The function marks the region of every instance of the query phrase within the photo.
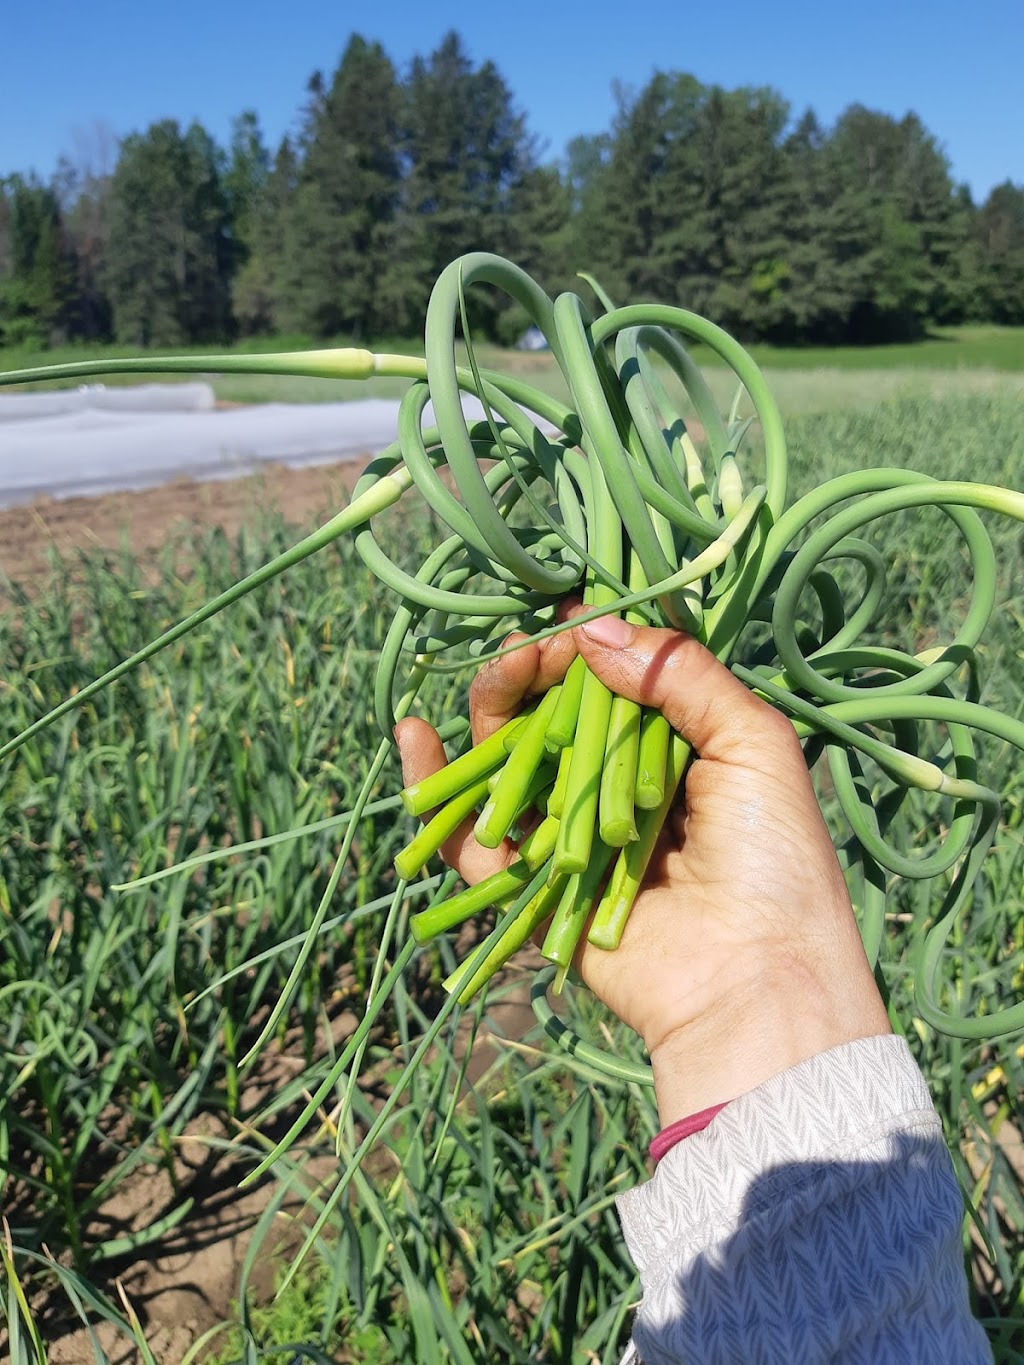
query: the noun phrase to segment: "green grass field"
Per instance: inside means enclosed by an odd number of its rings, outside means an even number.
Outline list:
[[[37,1365],[30,1323],[51,1335],[80,1312],[141,1344],[149,1328],[126,1320],[115,1277],[189,1226],[188,1185],[127,1230],[110,1225],[110,1200],[133,1181],[180,1181],[177,1154],[187,1131],[234,1146],[238,1176],[254,1166],[338,1056],[338,1020],[378,989],[380,962],[405,938],[408,923],[391,909],[392,859],[411,827],[392,807],[365,818],[347,851],[328,926],[304,970],[291,1010],[264,1050],[266,1065],[291,1056],[298,1064],[260,1094],[244,1059],[282,986],[339,853],[339,824],[201,866],[128,895],[111,888],[189,857],[339,816],[365,773],[377,738],[371,703],[376,653],[395,604],[345,541],[288,572],[0,764],[0,1197],[11,1231],[0,1304],[0,1345],[18,1365]],[[447,939],[422,950],[367,1039],[368,1084],[329,1086],[314,1123],[272,1173],[266,1207],[223,1330],[192,1346],[188,1360],[261,1362],[295,1339],[333,1361],[616,1363],[638,1291],[613,1210],[614,1195],[645,1177],[644,1152],[657,1120],[646,1091],[611,1087],[536,1040],[505,1049],[468,1091],[461,1066],[466,1033],[480,1026],[480,1011],[442,1033],[348,1197],[332,1209],[301,1274],[271,1309],[253,1278],[260,1255],[286,1269],[284,1197],[302,1191],[314,1211],[325,1209],[320,1162],[348,1158],[433,1017],[453,951]],[[156,580],[126,556],[93,556],[14,597],[0,619],[0,741],[296,538],[295,529],[260,520],[234,542],[210,533],[166,551]],[[922,1023],[909,984],[936,901],[932,883],[893,882],[881,968],[937,1101],[962,1182],[975,1198],[993,1258],[963,1234],[977,1299],[1000,1361],[1024,1360],[1024,1211],[1013,1143],[1024,1122],[1024,1067],[1014,1037],[994,1044],[953,1042]],[[991,358],[951,386],[946,370],[918,369],[922,387],[878,388],[885,370],[847,367],[834,357],[824,381],[803,369],[779,373],[797,492],[846,470],[882,463],[1021,487],[1024,453],[1018,379],[993,377]],[[948,952],[950,990],[971,1013],[991,1013],[1024,986],[1024,778],[1005,744],[983,743],[979,765],[1004,796],[1003,830],[975,903]],[[970,579],[949,518],[931,509],[879,524],[870,535],[889,563],[889,587],[875,628],[879,642],[921,649],[947,636],[961,617]],[[1024,532],[994,521],[999,603],[981,654],[983,697],[1013,715],[1023,714]],[[908,849],[939,838],[950,815],[944,800],[915,794],[894,824]],[[397,560],[411,566],[440,533],[421,509],[381,532]],[[638,1044],[577,990],[567,1004],[580,1030],[635,1057]],[[466,680],[436,678],[422,701],[428,716],[460,713]],[[374,794],[386,798],[399,779],[387,765]],[[837,841],[845,827],[822,787]],[[99,1361],[127,1358],[107,1338]]]
[[[752,354],[768,375],[787,416],[839,407],[864,406],[886,397],[1006,388],[1018,394],[1024,385],[1024,328],[974,327],[948,329],[919,343],[881,347],[801,348],[752,347]],[[333,381],[288,377],[210,375],[219,400],[242,403],[343,401],[371,397],[399,397],[408,385],[406,380],[383,378],[367,382]],[[518,374],[547,391],[564,397],[564,387],[550,355],[518,352],[482,344],[476,348],[480,365]],[[0,373],[45,364],[116,358],[131,353],[114,346],[54,349],[43,353],[0,349]],[[314,344],[304,337],[277,337],[236,347],[241,354],[302,349]],[[728,401],[724,373],[716,385],[714,356],[698,347],[694,354],[710,368],[713,387]],[[416,352],[413,343],[380,341],[370,348],[379,351]],[[113,376],[106,383],[138,383],[141,376]],[[203,353],[200,349],[149,353],[172,355]],[[57,387],[51,382],[37,387]]]
[[[767,369],[837,368],[843,370],[887,370],[897,368],[923,368],[935,370],[988,369],[1019,374],[1024,373],[1024,329],[984,325],[937,329],[926,339],[919,342],[878,346],[822,348],[782,348],[754,345],[751,351],[758,363]]]

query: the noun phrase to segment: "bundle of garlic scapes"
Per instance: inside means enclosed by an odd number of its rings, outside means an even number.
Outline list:
[[[1024,1026],[1024,1003],[975,1019],[950,1013],[940,1003],[942,951],[999,827],[999,796],[976,779],[975,736],[980,731],[1024,750],[1024,724],[977,702],[973,654],[996,602],[996,560],[978,508],[1024,521],[1024,493],[890,468],[860,469],[829,480],[787,507],[787,457],[780,414],[759,370],[743,348],[714,324],[680,308],[652,303],[616,308],[594,286],[602,310],[594,317],[572,292],[552,300],[518,266],[485,252],[449,265],[433,288],[422,358],[354,350],[94,362],[0,375],[0,382],[138,370],[220,370],[362,378],[399,374],[414,380],[401,404],[397,440],[366,469],[347,507],[311,536],[221,595],[7,743],[0,757],[253,588],[347,532],[369,568],[398,595],[396,616],[381,649],[374,702],[383,737],[350,821],[349,840],[393,743],[392,726],[412,709],[427,672],[492,658],[512,628],[536,641],[568,627],[556,615],[566,595],[581,596],[589,617],[618,612],[631,621],[678,627],[694,634],[744,682],[791,718],[811,757],[826,749],[838,800],[853,832],[843,851],[869,959],[875,963],[883,932],[884,874],[947,877],[916,976],[918,1010],[935,1027],[965,1037],[990,1037]],[[412,921],[413,935],[391,969],[400,970],[420,943],[490,906],[499,908],[498,924],[446,984],[459,1001],[468,1000],[537,928],[550,920],[542,951],[563,977],[582,934],[613,951],[690,758],[689,748],[661,716],[614,696],[579,661],[539,703],[402,797],[413,814],[440,809],[397,859],[401,896],[457,825],[477,811],[476,838],[489,847],[525,827],[517,862],[487,881],[452,894],[452,878]],[[957,527],[973,565],[971,599],[958,632],[944,645],[918,655],[864,641],[886,590],[886,561],[858,532],[877,518],[915,507],[940,507]],[[466,334],[466,291],[482,283],[506,291],[542,332],[569,389],[566,403],[512,377],[456,360],[457,326]],[[955,798],[954,814],[938,849],[915,861],[890,842],[859,767],[865,756],[898,784]],[[414,575],[390,561],[374,536],[375,520],[416,489],[450,531]],[[740,391],[725,421],[687,344],[701,343],[732,371]],[[944,725],[947,745],[933,762],[915,751],[918,720]],[[763,450],[759,481],[744,484],[742,441],[755,423]],[[861,567],[859,597],[849,603],[832,568],[841,560]],[[665,389],[680,385],[697,423],[691,432]],[[484,418],[468,421],[462,404],[467,393],[481,400]],[[326,914],[328,893],[311,925],[310,945]],[[966,696],[950,685],[967,670]],[[753,416],[737,420],[743,393]],[[287,990],[261,1040],[287,1005]]]

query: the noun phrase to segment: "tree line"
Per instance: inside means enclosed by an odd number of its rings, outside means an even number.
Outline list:
[[[575,287],[577,269],[593,271],[616,300],[655,298],[704,313],[743,338],[790,343],[863,343],[918,338],[931,326],[971,321],[1024,325],[1024,187],[1005,181],[976,206],[934,137],[913,112],[899,119],[854,104],[828,129],[809,111],[795,118],[786,100],[771,88],[722,89],[681,73],[656,73],[640,92],[618,92],[616,115],[606,133],[573,138],[559,164],[546,164],[496,64],[471,62],[458,35],[450,32],[429,57],[417,57],[401,75],[380,45],[352,36],[331,79],[312,76],[297,135],[268,150],[256,112],[240,114],[225,149],[200,125],[165,120],[123,139],[110,172],[82,171],[64,160],[50,183],[17,173],[0,180],[0,346],[41,346],[82,338],[142,347],[218,343],[267,333],[364,340],[420,332],[432,281],[452,257],[478,247],[511,256],[553,290]],[[513,304],[482,295],[472,301],[474,328],[499,340],[512,341],[527,321]]]

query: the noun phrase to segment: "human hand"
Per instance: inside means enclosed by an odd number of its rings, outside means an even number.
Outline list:
[[[643,1037],[651,1057],[662,1124],[741,1094],[783,1069],[854,1038],[889,1032],[888,1020],[860,941],[846,887],[791,723],[757,698],[696,641],[674,631],[632,627],[607,616],[538,645],[530,645],[483,666],[470,689],[470,714],[474,743],[484,739],[514,714],[526,696],[544,691],[562,677],[577,650],[609,688],[644,705],[659,708],[697,753],[685,777],[685,797],[670,816],[616,951],[606,952],[582,940],[574,963],[593,993]],[[406,783],[420,781],[445,763],[441,741],[426,722],[409,718],[396,729]],[[516,852],[510,843],[491,851],[476,844],[469,819],[441,851],[468,882],[475,882],[508,864]]]

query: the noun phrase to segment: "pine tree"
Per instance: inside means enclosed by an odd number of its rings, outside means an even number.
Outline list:
[[[787,172],[781,140],[789,112],[774,91],[709,88],[690,75],[657,73],[637,96],[621,96],[608,154],[595,157],[596,148],[582,144],[575,149],[587,198],[578,197],[579,237],[593,240],[599,269],[614,296],[657,297],[708,313],[728,327],[760,333],[780,325],[785,313],[786,241],[784,186]]]
[[[66,338],[73,329],[76,292],[76,270],[74,254],[55,191],[32,177],[13,176],[0,185],[0,340],[6,345],[43,345]]]
[[[570,217],[566,232],[570,262],[576,269],[598,272],[607,258],[607,240],[608,226],[604,221],[604,203],[609,160],[612,148],[612,137],[609,132],[596,135],[580,135],[570,140],[561,167],[562,178],[568,199]]]
[[[343,334],[359,339],[370,335],[376,323],[378,284],[388,271],[387,238],[398,200],[401,174],[398,146],[399,88],[393,66],[381,46],[353,35],[328,88],[319,81],[312,82],[297,189],[289,216],[293,259],[301,252],[302,272],[298,280],[297,313],[302,327],[320,336]]]
[[[854,104],[839,118],[830,142],[835,179],[841,184],[835,202],[857,220],[857,252],[861,268],[859,295],[850,318],[852,339],[865,341],[920,336],[929,320],[953,320],[964,312],[952,280],[953,266],[969,229],[962,213],[946,159],[915,114],[899,120]]]
[[[552,295],[581,285],[575,274],[570,242],[570,191],[555,167],[530,167],[524,171],[509,189],[498,249],[525,269]],[[510,301],[498,305],[490,328],[496,339],[510,345],[519,340],[529,321],[521,307]]]
[[[298,188],[298,160],[290,140],[286,136],[280,144],[260,195],[254,204],[248,224],[248,255],[232,283],[232,307],[237,324],[244,335],[302,331],[303,324],[295,305],[292,282],[303,274],[303,262],[292,255],[291,246],[295,198]]]
[[[106,275],[117,340],[137,345],[173,345],[224,338],[230,327],[229,283],[231,258],[227,201],[221,183],[220,155],[208,133],[195,123],[183,135],[176,122],[166,120],[124,140],[111,188],[109,256]]]
[[[271,158],[264,142],[258,116],[253,110],[246,110],[233,120],[230,148],[221,183],[229,212],[232,264],[232,275],[241,269],[252,254],[257,219],[260,205],[266,194],[271,168]]]
[[[400,209],[391,238],[390,273],[383,283],[386,327],[404,334],[421,330],[431,283],[443,268],[458,255],[474,249],[500,250],[506,237],[510,190],[533,165],[533,153],[522,116],[515,108],[508,88],[493,62],[486,62],[475,70],[457,34],[451,32],[429,59],[415,58],[405,85],[402,150],[406,170]],[[493,332],[500,307],[475,290],[471,310],[472,324],[483,332]]]
[[[1014,184],[1008,180],[992,189],[978,214],[976,232],[980,250],[981,286],[981,302],[986,317],[997,323],[1017,326],[1024,325],[1024,186]]]
[[[104,285],[104,277],[109,250],[109,210],[111,175],[86,165],[82,170],[63,157],[58,166],[56,183],[75,264],[74,336],[93,340],[109,340],[111,333],[111,309]]]

